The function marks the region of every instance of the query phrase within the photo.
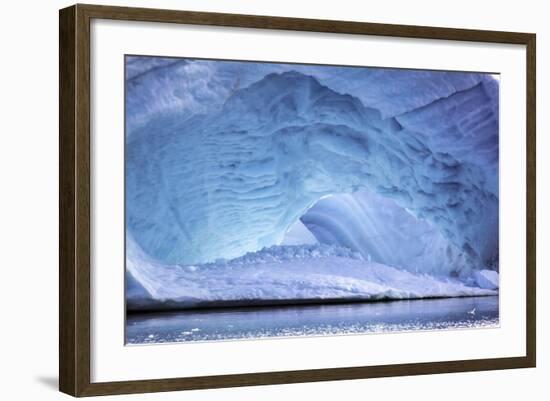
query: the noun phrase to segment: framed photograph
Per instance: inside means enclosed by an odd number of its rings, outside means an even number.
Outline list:
[[[76,5],[60,11],[60,391],[76,396],[132,393],[534,367],[536,359],[535,280],[535,34],[86,5]]]

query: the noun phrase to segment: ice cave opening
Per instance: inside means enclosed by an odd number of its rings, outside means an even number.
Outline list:
[[[360,189],[355,192],[334,194],[322,197],[304,212],[288,229],[279,245],[308,245],[317,244],[334,245],[346,248],[358,253],[365,260],[384,264],[415,273],[457,276],[469,274],[472,261],[469,255],[454,244],[441,233],[438,228],[426,221],[415,216],[390,198],[382,196],[365,189]]]

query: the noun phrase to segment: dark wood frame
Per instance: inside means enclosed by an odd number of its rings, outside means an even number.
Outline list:
[[[536,237],[536,165],[535,132],[536,110],[536,34],[380,24],[353,22],[164,10],[87,5],[78,4],[61,10],[59,16],[60,69],[59,73],[60,91],[59,117],[60,129],[59,214],[60,222],[59,365],[59,390],[74,396],[85,396],[213,388],[382,377],[532,367],[536,366],[536,274],[535,269]],[[400,37],[517,44],[526,46],[527,86],[527,194],[526,288],[527,292],[526,356],[517,357],[341,368],[289,371],[132,381],[90,383],[90,116],[90,22],[92,18],[221,26]]]

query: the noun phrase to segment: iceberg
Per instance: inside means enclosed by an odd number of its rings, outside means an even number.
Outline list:
[[[129,305],[168,303],[183,305],[222,300],[357,297],[364,299],[476,295],[492,295],[498,290],[498,81],[485,74],[199,60],[127,57],[126,197],[127,277]],[[290,252],[294,256],[281,263],[280,255]],[[481,271],[488,279],[492,286],[478,277]],[[243,257],[251,264],[241,268]],[[331,279],[343,285],[329,286]],[[273,256],[278,261],[264,262]],[[311,256],[320,252],[324,258]],[[296,256],[305,251],[306,258]]]

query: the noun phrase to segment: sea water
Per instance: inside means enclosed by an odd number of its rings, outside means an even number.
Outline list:
[[[128,314],[126,324],[126,344],[162,343],[253,339],[281,337],[336,335],[426,330],[487,328],[499,326],[499,300],[497,296],[474,297],[378,302],[346,303],[337,304],[265,307],[221,308],[158,313]]]

